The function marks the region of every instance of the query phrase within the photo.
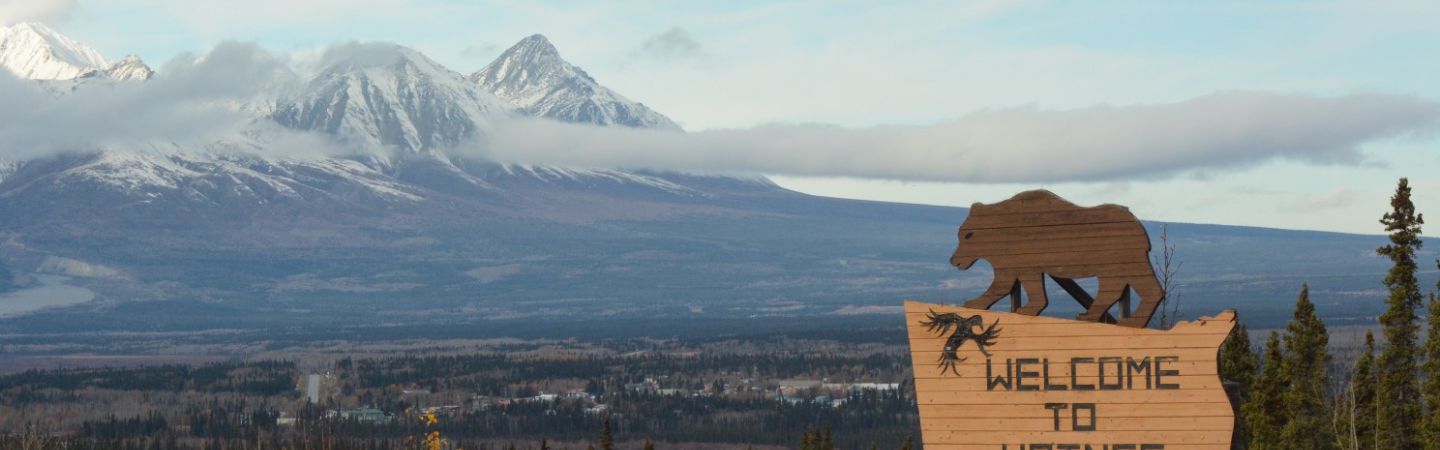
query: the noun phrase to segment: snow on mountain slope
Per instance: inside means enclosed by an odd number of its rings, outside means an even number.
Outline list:
[[[706,198],[709,184],[665,174],[598,168],[507,165],[481,159],[469,160],[450,150],[526,112],[414,50],[389,43],[352,43],[333,46],[321,56],[311,77],[301,80],[288,66],[262,98],[215,102],[214,108],[236,108],[255,121],[240,136],[197,137],[181,143],[165,136],[112,143],[41,161],[0,162],[0,199],[23,199],[30,206],[48,197],[105,203],[101,198],[122,202],[175,205],[181,209],[217,205],[309,204],[337,200],[336,207],[357,199],[411,203],[424,202],[435,195],[492,200],[547,191],[558,196],[584,191],[586,195]],[[547,106],[566,99],[607,105],[599,123],[679,129],[666,118],[607,90],[564,61],[542,36],[524,41],[491,67],[505,67],[507,93],[543,92]],[[133,55],[67,80],[44,80],[36,85],[60,94],[81,89],[105,90],[121,80],[147,81],[154,73]],[[328,148],[314,152],[302,142],[293,150],[275,140],[295,132],[283,128],[325,134],[331,142],[314,141]],[[583,90],[589,97],[574,97]]]
[[[522,40],[507,50],[493,62],[470,76],[471,80],[486,90],[514,104],[530,115],[570,122],[600,125],[618,125],[630,127],[680,130],[679,126],[668,118],[638,102],[634,102],[599,84],[584,71],[561,58],[557,50],[543,35],[536,34]]]
[[[459,74],[449,70],[412,49],[385,43],[363,44],[356,43],[337,46],[327,51],[322,60],[322,68],[297,97],[282,101],[270,117],[286,127],[330,134],[358,153],[368,155],[382,162],[388,161],[393,148],[401,155],[422,154],[437,155],[445,149],[479,134],[483,125],[510,114],[513,107],[468,82]]]
[[[110,64],[100,52],[88,46],[68,38],[41,24],[35,23],[22,23],[7,27],[0,27],[0,65],[22,79],[48,80],[73,79],[93,70],[107,68]]]
[[[3,183],[7,177],[13,173],[17,169],[18,164],[7,160],[3,158],[0,158],[0,183]]]
[[[153,148],[149,150],[112,150],[32,163],[37,167],[16,166],[8,183],[0,180],[0,201],[29,195],[63,199],[70,193],[100,194],[145,203],[172,201],[228,207],[285,202],[324,202],[334,200],[397,202],[415,202],[423,199],[418,190],[398,182],[356,161],[336,159],[307,159],[273,158],[242,154],[199,154],[174,148]]]
[[[137,56],[132,54],[112,63],[104,69],[91,72],[86,76],[97,76],[101,75],[119,81],[141,81],[150,79],[154,75],[154,71]]]
[[[22,79],[62,82],[70,80],[103,78],[121,81],[147,80],[155,73],[136,55],[129,55],[121,60],[110,62],[98,50],[69,38],[40,23],[21,23],[7,27],[0,27],[0,66]],[[52,92],[61,93],[75,88],[75,83],[61,83],[47,86]]]

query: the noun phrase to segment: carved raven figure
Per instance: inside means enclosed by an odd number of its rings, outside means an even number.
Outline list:
[[[974,341],[979,351],[989,357],[986,347],[994,344],[994,340],[999,336],[998,319],[992,324],[988,328],[984,326],[983,319],[980,315],[964,316],[954,313],[935,313],[932,309],[927,315],[928,320],[920,322],[931,332],[941,336],[950,333],[939,359],[938,365],[942,373],[949,371],[959,376],[957,364],[966,360],[957,354],[958,349],[967,341]]]

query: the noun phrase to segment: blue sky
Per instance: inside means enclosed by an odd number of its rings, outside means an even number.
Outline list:
[[[1027,107],[1043,111],[1176,103],[1212,94],[1240,91],[1323,97],[1378,93],[1440,103],[1440,15],[1440,2],[1182,2],[1130,1],[1094,2],[985,1],[977,2],[617,2],[467,2],[376,0],[37,1],[25,13],[114,57],[134,52],[157,67],[182,52],[202,53],[224,40],[255,42],[272,51],[302,55],[345,40],[386,40],[414,47],[460,73],[476,71],[512,43],[529,34],[544,33],[566,57],[607,86],[663,112],[692,131],[742,129],[769,124],[819,123],[855,127],[937,124],[985,111]],[[817,194],[906,202],[962,205],[1000,200],[1019,190],[1046,187],[1081,203],[1120,202],[1149,219],[1375,233],[1397,177],[1410,176],[1421,212],[1440,209],[1440,128],[1434,124],[1411,133],[1360,142],[1360,160],[1311,160],[1281,157],[1091,181],[1000,183],[962,183],[850,177],[775,176],[785,186]],[[1056,150],[1054,164],[1062,166],[1086,157]]]

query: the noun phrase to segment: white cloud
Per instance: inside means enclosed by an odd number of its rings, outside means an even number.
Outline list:
[[[1356,193],[1348,188],[1342,187],[1327,192],[1307,195],[1285,208],[1288,212],[1301,213],[1311,213],[1318,210],[1337,209],[1344,208],[1353,205],[1357,199]]]
[[[1364,150],[1366,144],[1431,133],[1440,121],[1440,103],[1415,96],[1364,94],[1322,96],[1229,91],[1177,102],[1059,109],[1028,107],[984,110],[932,125],[890,125],[857,128],[818,124],[777,124],[749,128],[680,133],[584,126],[540,120],[515,120],[492,124],[480,143],[457,151],[474,151],[499,161],[567,166],[925,181],[996,183],[1157,180],[1184,174],[1227,172],[1272,161],[1291,161],[1309,165],[1380,164]],[[298,85],[295,59],[277,57],[251,44],[225,43],[203,56],[182,56],[161,69],[159,77],[146,83],[87,87],[56,98],[37,93],[32,83],[0,76],[0,97],[15,99],[0,106],[0,157],[19,159],[133,141],[210,142],[254,131],[257,114],[239,107],[259,99],[281,96]],[[291,148],[316,147],[320,136],[291,136],[270,140],[271,152],[289,153]],[[329,148],[309,154],[334,154]]]
[[[506,161],[547,164],[723,172],[753,172],[798,176],[837,176],[867,178],[998,183],[1120,180],[1242,168],[1277,159],[1322,165],[1370,163],[1361,146],[1370,142],[1433,132],[1440,117],[1440,103],[1409,96],[1362,94],[1331,97],[1245,92],[1211,94],[1177,103],[1093,107],[1065,110],[1026,108],[987,110],[931,126],[880,126],[854,129],[827,125],[777,125],[684,134],[523,121],[495,128],[484,148],[489,157]]]
[[[246,105],[270,95],[278,95],[293,85],[294,79],[286,61],[249,44],[224,43],[202,56],[184,55],[165,65],[151,81],[139,83],[93,80],[73,91],[57,96],[44,93],[34,81],[16,79],[7,72],[0,74],[0,98],[8,99],[0,105],[0,143],[0,158],[21,160],[69,151],[85,151],[100,147],[125,147],[138,143],[144,146],[156,142],[183,144],[208,143],[223,139],[237,139],[254,128],[254,113],[243,109]],[[271,143],[278,146],[294,141],[287,137],[275,136]]]
[[[68,18],[77,6],[77,0],[0,0],[0,25],[6,25],[23,22],[33,22],[54,23],[62,21]]]
[[[699,60],[707,57],[706,52],[690,32],[679,27],[672,27],[666,31],[648,38],[642,43],[636,54],[640,58],[658,61],[673,62]]]

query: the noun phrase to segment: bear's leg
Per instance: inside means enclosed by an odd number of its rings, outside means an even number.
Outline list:
[[[1159,305],[1164,294],[1162,286],[1153,276],[1144,276],[1130,280],[1132,287],[1141,298],[1140,306],[1131,317],[1120,320],[1121,325],[1140,328],[1146,327]]]
[[[1092,303],[1085,313],[1080,314],[1077,318],[1079,320],[1098,322],[1125,293],[1128,286],[1124,280],[1116,280],[1112,278],[1100,277],[1099,288],[1094,303]]]
[[[1040,314],[1048,305],[1048,300],[1045,285],[1044,274],[1039,272],[1032,274],[1020,275],[1019,280],[1022,285],[1026,295],[1026,300],[1023,306],[1014,311],[1019,314],[1035,316]]]
[[[979,296],[964,303],[965,308],[980,309],[988,309],[1002,298],[1011,294],[1018,282],[1015,276],[1010,272],[996,270],[994,279],[988,289]]]

